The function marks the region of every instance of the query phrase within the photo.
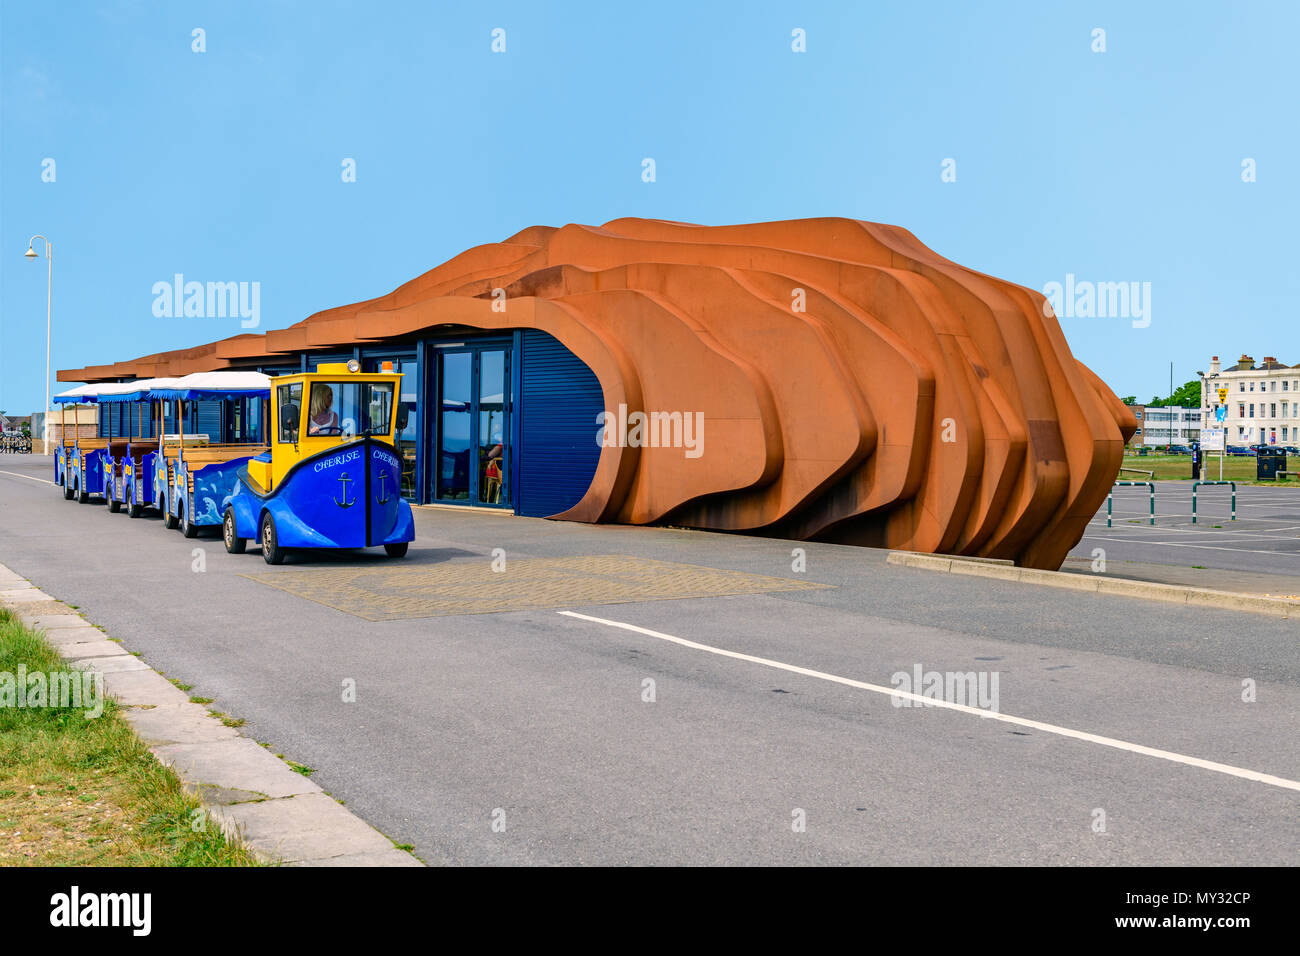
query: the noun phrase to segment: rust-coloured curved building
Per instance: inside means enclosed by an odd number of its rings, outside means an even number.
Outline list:
[[[63,381],[94,381],[253,366],[271,371],[345,354],[411,356],[414,399],[411,497],[466,501],[587,522],[656,523],[911,550],[1008,558],[1028,567],[1057,568],[1105,498],[1137,422],[1112,392],[1073,356],[1044,297],[1035,291],[966,269],[932,252],[903,228],[853,220],[819,219],[717,227],[623,218],[600,226],[531,227],[501,243],[473,248],[383,297],[322,312],[286,329],[226,339],[197,348],[58,374]]]

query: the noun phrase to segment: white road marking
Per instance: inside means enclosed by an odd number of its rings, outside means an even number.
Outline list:
[[[1110,537],[1119,539],[1119,534],[1141,532],[1129,540],[1148,542],[1152,542],[1168,533],[1184,533],[1210,541],[1225,542],[1232,543],[1235,539],[1295,541],[1300,535],[1292,534],[1271,534],[1262,532],[1258,533],[1247,530],[1214,530],[1214,526],[1208,524],[1205,529],[1195,530],[1188,529],[1119,527],[1107,530]],[[1285,531],[1291,529],[1264,529],[1268,531]],[[1095,533],[1098,528],[1089,528]]]
[[[1244,544],[1253,541],[1280,541],[1295,542],[1300,535],[1256,534],[1246,531],[1224,531],[1220,533],[1208,531],[1183,532],[1202,537],[1207,542]],[[1134,528],[1123,528],[1107,529],[1109,533],[1101,536],[1095,528],[1089,530],[1097,537],[1103,536],[1115,540],[1131,541],[1139,543],[1154,544],[1165,543],[1157,539],[1164,533],[1171,533],[1178,530],[1169,528],[1146,529],[1151,533],[1136,537],[1120,537],[1121,533],[1134,531]]]
[[[1245,544],[1249,541],[1235,542],[1230,541],[1226,542],[1222,539],[1216,538],[1212,538],[1201,541],[1172,541],[1128,539],[1121,540],[1132,540],[1138,543],[1150,545],[1170,545],[1184,547],[1213,547],[1228,544]],[[1294,537],[1271,536],[1260,540],[1266,540],[1295,541]],[[1247,550],[1240,548],[1230,548],[1230,550]],[[1092,537],[1104,537],[1100,535],[1092,535]]]
[[[38,481],[54,485],[56,483],[52,480],[37,478],[32,476],[6,471],[0,471],[0,475],[9,475],[14,477],[25,478],[29,480]]]
[[[1296,791],[1300,791],[1300,782],[1268,774],[1055,725],[960,704],[926,698],[918,694],[855,680],[828,673],[699,643],[639,626],[569,611],[558,611],[561,615],[626,630],[711,654],[752,663],[893,697],[897,697],[990,720],[994,720],[1082,741]]]
[[[1158,524],[1154,527],[1149,524],[1149,515],[1145,512],[1115,512],[1114,520],[1129,526],[1123,530],[1141,530],[1151,533],[1163,532],[1196,534],[1206,533],[1201,523],[1212,520],[1226,522],[1230,527],[1225,529],[1225,534],[1253,535],[1266,534],[1300,529],[1300,526],[1294,525],[1272,528],[1257,528],[1245,527],[1249,522],[1269,520],[1265,518],[1239,518],[1234,523],[1228,515],[1206,514],[1202,512],[1197,526],[1181,527]],[[1157,515],[1157,521],[1168,518],[1181,518],[1190,525],[1189,516],[1167,515]],[[1107,520],[1103,517],[1091,519],[1089,525],[1105,526]]]
[[[1292,557],[1300,557],[1300,552],[1292,552],[1277,550],[1269,550],[1223,547],[1184,543],[1164,542],[1159,545],[1165,547],[1189,548],[1199,550],[1209,550],[1224,551],[1236,553],[1253,553],[1273,556]],[[1146,539],[1121,539],[1103,535],[1085,534],[1084,539],[1090,538],[1094,540],[1109,541],[1119,540],[1143,544],[1156,544]],[[1239,569],[1215,569],[1219,570],[1241,570]]]

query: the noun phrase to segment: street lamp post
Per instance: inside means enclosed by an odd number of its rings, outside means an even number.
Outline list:
[[[43,453],[49,455],[48,440],[50,425],[49,416],[51,395],[50,390],[50,360],[52,292],[52,244],[46,236],[36,234],[29,241],[29,247],[25,254],[25,258],[32,259],[38,258],[38,254],[34,250],[33,245],[36,238],[43,239],[48,266],[47,283],[47,332],[45,400],[43,414]]]

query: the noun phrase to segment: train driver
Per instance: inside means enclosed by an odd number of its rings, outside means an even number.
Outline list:
[[[337,413],[332,410],[333,396],[332,389],[327,385],[318,383],[312,386],[308,434],[313,435],[337,434],[339,430]]]

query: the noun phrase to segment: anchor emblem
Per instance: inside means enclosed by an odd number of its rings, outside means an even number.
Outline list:
[[[386,481],[389,476],[387,469],[381,469],[379,473],[380,483],[380,496],[376,499],[378,504],[383,505],[387,504],[392,499],[387,495],[386,486]]]
[[[339,480],[343,487],[343,500],[341,501],[336,498],[333,499],[338,506],[345,509],[352,507],[355,503],[355,497],[349,501],[347,486],[352,479],[349,478],[346,472],[341,475]]]

